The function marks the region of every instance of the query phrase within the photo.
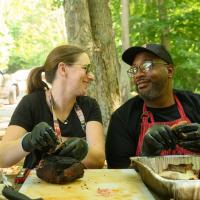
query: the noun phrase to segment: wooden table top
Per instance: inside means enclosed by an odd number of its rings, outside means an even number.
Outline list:
[[[93,200],[130,200],[151,200],[155,198],[142,181],[138,173],[133,169],[86,169],[83,178],[77,180],[71,183],[60,185],[53,184],[47,183],[36,176],[35,170],[31,171],[31,172],[19,191],[25,194],[32,198],[37,198],[41,197],[45,200]]]

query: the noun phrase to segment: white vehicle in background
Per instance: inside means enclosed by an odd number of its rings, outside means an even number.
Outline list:
[[[26,92],[26,83],[28,75],[30,71],[31,70],[19,70],[14,73],[10,74],[3,74],[1,71],[0,78],[0,99],[7,99],[9,104],[13,104],[17,103],[17,99],[19,96],[23,96]]]

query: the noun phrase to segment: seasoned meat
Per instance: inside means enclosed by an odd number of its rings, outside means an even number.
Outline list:
[[[162,171],[159,175],[165,178],[175,180],[194,180],[198,179],[199,174],[199,170],[193,170],[192,167],[194,165],[190,164],[178,164],[180,165],[169,164],[167,168]]]
[[[50,155],[40,161],[39,165],[36,170],[36,173],[38,177],[46,181],[47,182],[57,184],[62,184],[66,183],[71,182],[79,178],[83,177],[84,171],[84,166],[82,163],[75,159],[70,157],[66,157],[54,155]]]
[[[192,163],[190,164],[182,164],[176,165],[172,164],[168,164],[168,166],[166,170],[169,171],[174,171],[182,173],[186,173],[188,170],[192,170],[193,163],[192,165]]]

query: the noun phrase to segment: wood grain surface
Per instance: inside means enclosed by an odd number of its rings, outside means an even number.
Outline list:
[[[139,175],[132,169],[121,170],[105,169],[86,169],[83,178],[77,180],[69,184],[60,185],[50,184],[43,181],[36,176],[35,171],[32,171],[23,185],[19,191],[27,195],[32,198],[36,198],[41,197],[45,200],[105,200],[103,199],[110,200],[150,200],[154,198],[142,181]]]

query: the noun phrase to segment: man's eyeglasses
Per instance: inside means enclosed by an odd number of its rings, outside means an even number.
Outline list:
[[[137,73],[139,69],[143,72],[145,72],[145,73],[150,71],[152,69],[153,65],[158,64],[169,65],[166,63],[162,62],[146,61],[144,63],[139,66],[137,66],[133,65],[127,72],[128,76],[130,77],[134,77]]]
[[[92,66],[91,64],[83,64],[71,63],[67,63],[67,65],[80,65],[82,69],[84,69],[86,72],[87,73],[91,72]]]

